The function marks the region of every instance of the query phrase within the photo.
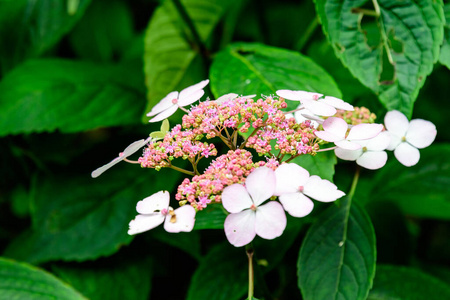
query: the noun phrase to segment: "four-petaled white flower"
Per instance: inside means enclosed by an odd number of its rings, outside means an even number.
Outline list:
[[[391,139],[389,133],[385,131],[379,134],[375,137],[371,139],[358,141],[357,143],[362,147],[356,150],[349,150],[341,148],[338,148],[334,150],[337,157],[344,160],[352,161],[356,161],[357,164],[365,168],[373,170],[378,169],[382,167],[386,164],[387,158],[387,154],[385,150],[388,146]]]
[[[203,88],[209,83],[209,80],[204,80],[183,90],[179,93],[176,91],[171,92],[165,97],[156,105],[152,109],[147,115],[148,117],[155,116],[148,122],[157,122],[167,118],[173,114],[179,107],[183,107],[191,104],[201,98],[204,94]]]
[[[372,138],[378,135],[383,129],[383,125],[379,124],[359,124],[351,127],[351,128],[347,136],[348,125],[346,121],[340,118],[334,117],[330,117],[324,121],[323,126],[324,131],[315,131],[315,135],[321,139],[325,141],[332,142],[337,146],[344,149],[351,150],[356,150],[361,148],[361,146],[358,142],[361,140],[364,140]]]
[[[170,196],[167,191],[160,191],[142,200],[137,203],[136,209],[139,214],[129,224],[128,234],[131,235],[140,233],[155,228],[164,222],[164,229],[169,232],[176,233],[183,231],[184,232],[189,232],[193,229],[195,221],[195,209],[189,205],[182,206],[174,210],[169,206]]]
[[[287,221],[285,213],[280,203],[274,201],[270,201],[264,205],[260,205],[274,194],[276,184],[274,171],[266,167],[259,167],[252,172],[247,178],[245,182],[245,186],[241,184],[234,184],[225,188],[222,193],[222,203],[225,209],[230,212],[225,221],[224,227],[226,236],[229,242],[236,247],[244,246],[252,241],[256,235],[266,239],[274,239],[282,234],[286,226]]]
[[[409,122],[405,115],[398,111],[394,110],[387,113],[384,120],[387,131],[390,133],[391,141],[387,149],[393,151],[395,156],[401,164],[409,167],[417,164],[420,158],[420,153],[418,149],[421,149],[429,146],[435,139],[437,132],[435,125],[432,122],[420,119],[414,119]]]
[[[337,189],[336,185],[327,180],[322,179],[317,175],[310,176],[308,171],[297,164],[290,163],[281,165],[275,170],[276,184],[275,195],[279,196],[279,199],[285,210],[291,215],[295,217],[303,217],[307,215],[312,211],[314,204],[309,198],[309,197],[322,202],[331,202],[345,195],[345,193]]]
[[[281,97],[288,100],[299,101],[301,102],[302,106],[310,111],[314,114],[321,116],[331,116],[336,114],[336,109],[340,109],[350,111],[354,110],[353,106],[340,99],[330,96],[326,96],[322,99],[320,99],[324,94],[302,91],[283,90],[279,90],[275,93]]]
[[[134,142],[127,147],[123,152],[119,153],[119,156],[117,157],[107,164],[93,171],[91,174],[92,177],[95,178],[99,176],[104,172],[124,159],[138,151],[140,149],[152,139],[150,138],[149,138],[145,140],[144,139],[137,141]]]

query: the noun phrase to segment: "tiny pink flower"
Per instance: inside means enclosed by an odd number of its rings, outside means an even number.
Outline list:
[[[281,164],[275,171],[276,183],[276,188],[274,194],[278,196],[280,201],[284,208],[291,216],[298,217],[303,217],[307,215],[312,211],[314,204],[309,198],[309,197],[322,202],[332,202],[346,194],[337,189],[336,185],[327,180],[322,179],[317,175],[310,176],[307,170],[294,163]]]
[[[179,93],[176,91],[170,93],[165,97],[157,104],[153,107],[151,111],[146,115],[150,117],[155,116],[148,122],[157,122],[165,119],[172,115],[179,107],[183,107],[189,105],[193,103],[202,97],[204,93],[203,89],[209,82],[209,80],[205,80],[198,83],[183,90]]]
[[[274,239],[282,234],[286,226],[287,221],[283,208],[278,202],[270,201],[266,204],[260,205],[272,196],[275,190],[275,176],[274,171],[266,167],[259,167],[252,172],[247,178],[245,182],[245,186],[241,184],[234,184],[227,187],[223,190],[222,197],[222,202],[225,209],[230,212],[225,221],[224,227],[226,236],[229,242],[236,247],[244,246],[252,241],[256,235],[266,239]]]
[[[421,149],[429,146],[434,140],[437,134],[436,126],[432,122],[420,119],[414,119],[409,122],[405,115],[398,111],[394,110],[387,113],[384,120],[386,128],[390,135],[391,141],[387,149],[393,151],[395,156],[401,164],[409,167],[417,164],[420,158],[420,154],[418,149]]]
[[[316,131],[315,134],[316,136],[325,141],[332,142],[337,146],[344,149],[351,150],[356,150],[361,148],[361,145],[356,142],[372,138],[378,135],[383,129],[383,125],[379,124],[359,124],[351,127],[351,128],[347,136],[348,124],[343,119],[335,117],[330,117],[324,121],[323,126],[324,131]]]
[[[184,232],[189,232],[193,230],[195,219],[195,209],[189,205],[182,206],[174,210],[169,206],[170,196],[167,191],[160,191],[142,200],[137,203],[136,209],[139,214],[129,224],[128,234],[131,235],[140,233],[155,228],[164,222],[164,229],[169,232],[173,233]]]
[[[387,153],[384,151],[388,146],[390,142],[390,136],[388,132],[384,131],[375,137],[371,139],[358,141],[357,143],[361,145],[361,148],[356,150],[349,150],[341,148],[338,148],[334,150],[337,157],[344,160],[352,161],[356,161],[357,164],[365,168],[373,170],[378,169],[382,167],[386,164],[387,158]]]

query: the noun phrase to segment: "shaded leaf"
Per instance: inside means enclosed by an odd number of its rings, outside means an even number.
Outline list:
[[[205,229],[224,229],[224,223],[227,213],[222,206],[222,204],[211,204],[201,211],[197,212],[196,217],[195,225],[194,226],[194,230]]]
[[[322,152],[318,153],[314,156],[308,155],[302,155],[292,160],[292,162],[296,163],[304,168],[309,171],[310,175],[316,175],[322,178],[322,179],[326,179],[332,182],[335,171],[334,167],[337,163],[337,159],[333,151]]]
[[[444,12],[446,23],[444,27],[444,39],[443,44],[442,44],[440,53],[439,62],[444,65],[448,68],[450,69],[450,3],[448,3],[444,5]]]

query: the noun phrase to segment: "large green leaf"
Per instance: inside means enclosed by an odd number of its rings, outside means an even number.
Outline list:
[[[375,274],[375,264],[376,254],[374,230],[369,218],[363,209],[350,202],[346,196],[341,202],[339,207],[334,205],[325,211],[310,228],[300,250],[298,265],[299,286],[304,298],[312,300],[321,299],[366,299]]]
[[[434,277],[413,268],[400,266],[381,265],[377,267],[377,271],[374,282],[373,288],[370,292],[368,299],[371,300],[394,299],[423,300],[423,299],[432,300],[450,299],[450,286]]]
[[[38,0],[34,1],[22,0],[15,0],[13,1],[0,1],[0,45],[0,63],[2,74],[13,68],[17,64],[27,58],[32,57],[36,57],[48,49],[61,39],[61,37],[69,31],[83,14],[91,0],[81,0],[77,1],[75,6],[68,6],[69,1],[53,0]]]
[[[446,3],[444,7],[444,12],[445,16],[446,24],[444,28],[444,40],[441,49],[439,60],[440,63],[444,65],[448,68],[450,69],[450,3]]]
[[[440,47],[443,40],[443,32],[444,18],[442,1],[421,0],[417,1],[409,0],[401,1],[383,0],[375,1],[375,11],[379,10],[379,17],[364,16],[362,11],[366,8],[367,0],[316,0],[316,7],[325,33],[335,50],[335,53],[358,79],[377,94],[384,105],[390,110],[397,109],[411,117],[414,102],[427,76],[431,73],[434,63],[438,60]],[[375,41],[369,39],[363,27],[362,22],[370,23],[370,20],[376,21],[379,29],[378,35],[374,37]],[[382,74],[390,66],[394,72],[387,78],[383,78]]]
[[[322,179],[326,179],[333,182],[333,178],[335,171],[334,167],[338,161],[336,157],[332,151],[328,151],[326,152],[322,152],[318,153],[314,156],[308,155],[302,155],[291,161],[296,163],[304,168],[309,171],[310,175],[316,175],[322,178]]]
[[[210,70],[211,87],[213,94],[217,97],[229,93],[236,93],[245,95],[254,94],[273,94],[280,89],[285,89],[315,91],[328,95],[337,97],[341,97],[341,93],[333,79],[322,68],[307,57],[295,52],[279,48],[271,47],[259,44],[249,43],[237,43],[231,45],[216,55]]]
[[[195,224],[194,229],[224,229],[224,223],[227,213],[223,208],[222,204],[209,204],[204,210],[200,211],[196,214],[196,220]]]
[[[0,135],[59,130],[66,132],[73,132],[91,129],[101,126],[113,126],[139,123],[141,114],[145,103],[144,96],[136,83],[132,82],[125,78],[124,71],[140,71],[132,69],[124,70],[122,66],[100,66],[86,62],[51,59],[28,61],[9,73],[0,83],[0,110],[2,114],[0,121]]]
[[[37,300],[59,299],[64,300],[81,300],[86,299],[74,289],[51,274],[45,271],[30,265],[3,258],[0,258],[0,299],[9,300],[9,299],[26,300],[30,299]]]
[[[156,10],[147,29],[145,39],[144,69],[146,76],[146,84],[148,88],[148,110],[161,100],[165,95],[174,90],[184,88],[193,83],[205,79],[206,75],[204,62],[199,51],[196,47],[193,37],[180,16],[172,1],[164,1],[162,5]],[[186,0],[181,1],[200,36],[203,43],[210,37],[214,29],[232,1],[214,0]]]
[[[170,190],[179,178],[178,173],[168,177],[130,166],[126,166],[125,172],[111,171],[96,179],[90,178],[87,174],[82,177],[67,177],[63,179],[50,178],[38,180],[34,194],[33,213],[33,229],[16,239],[7,249],[5,255],[22,260],[34,263],[40,263],[52,260],[82,261],[112,254],[116,252],[120,247],[129,243],[133,238],[127,234],[128,224],[137,214],[135,208],[138,201],[160,190]]]
[[[361,191],[369,196],[369,201],[380,201],[389,200],[395,202],[405,214],[425,218],[450,219],[450,203],[449,199],[450,191],[450,163],[448,159],[450,155],[450,144],[437,144],[425,149],[421,150],[421,158],[418,164],[412,167],[407,168],[397,162],[394,157],[385,167],[377,172],[376,177],[370,182],[371,190]]]

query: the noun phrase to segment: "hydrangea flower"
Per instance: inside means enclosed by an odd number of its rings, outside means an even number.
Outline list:
[[[195,209],[189,205],[182,206],[174,210],[169,206],[170,198],[170,194],[166,191],[160,191],[142,200],[137,203],[136,209],[139,214],[129,224],[128,234],[131,235],[140,233],[155,228],[164,222],[164,229],[169,232],[176,233],[183,231],[184,232],[189,232],[193,229],[195,221]]]
[[[389,133],[385,131],[379,134],[375,137],[371,139],[358,141],[357,143],[361,145],[361,148],[356,150],[349,150],[341,148],[338,148],[334,150],[337,157],[344,160],[352,161],[356,161],[357,164],[365,168],[373,170],[378,169],[382,167],[386,164],[387,158],[387,154],[385,150],[388,146],[391,139]]]
[[[273,239],[281,235],[286,227],[287,220],[282,206],[277,202],[271,201],[266,204],[260,205],[272,196],[275,190],[276,183],[274,171],[266,167],[259,167],[252,172],[247,178],[245,182],[245,186],[241,184],[234,184],[227,187],[223,190],[222,197],[222,203],[224,208],[230,213],[227,217],[224,224],[225,233],[229,242],[236,247],[244,246],[252,241],[256,235],[266,239]]]
[[[325,141],[332,142],[337,146],[344,149],[351,150],[356,150],[362,148],[358,141],[372,138],[378,135],[383,129],[383,125],[379,124],[359,124],[351,127],[351,128],[347,136],[348,124],[343,119],[334,117],[330,117],[324,121],[323,126],[324,131],[316,131],[315,134],[316,136]]]
[[[91,174],[92,177],[95,178],[99,176],[104,172],[129,156],[133,154],[143,147],[143,146],[149,142],[151,138],[146,139],[146,140],[142,139],[138,141],[136,141],[129,145],[123,152],[119,153],[119,156],[117,157],[107,164],[93,171]]]
[[[276,183],[276,188],[274,194],[278,196],[280,201],[284,208],[291,216],[298,217],[303,217],[309,214],[312,210],[314,205],[309,197],[322,202],[331,202],[345,195],[345,193],[337,189],[336,185],[327,180],[322,179],[317,175],[310,176],[307,170],[294,163],[281,164],[275,171]]]
[[[157,122],[167,118],[173,114],[179,107],[183,107],[191,104],[201,98],[204,94],[203,88],[209,83],[209,80],[205,80],[198,83],[183,90],[179,93],[176,91],[171,92],[165,97],[156,105],[152,109],[147,115],[148,117],[155,116],[148,122]]]
[[[415,119],[409,122],[405,115],[398,111],[394,110],[387,113],[384,120],[386,128],[390,135],[391,141],[387,149],[393,151],[395,156],[401,164],[409,167],[417,164],[420,158],[420,153],[418,149],[421,149],[429,146],[435,139],[437,132],[435,125],[429,121],[419,119]]]
[[[340,109],[352,111],[354,109],[353,106],[340,99],[330,96],[326,96],[322,99],[318,99],[324,95],[317,93],[302,91],[283,90],[279,90],[275,93],[279,96],[289,100],[298,101],[302,102],[302,106],[310,111],[314,114],[322,116],[332,116],[337,112],[336,109]]]

